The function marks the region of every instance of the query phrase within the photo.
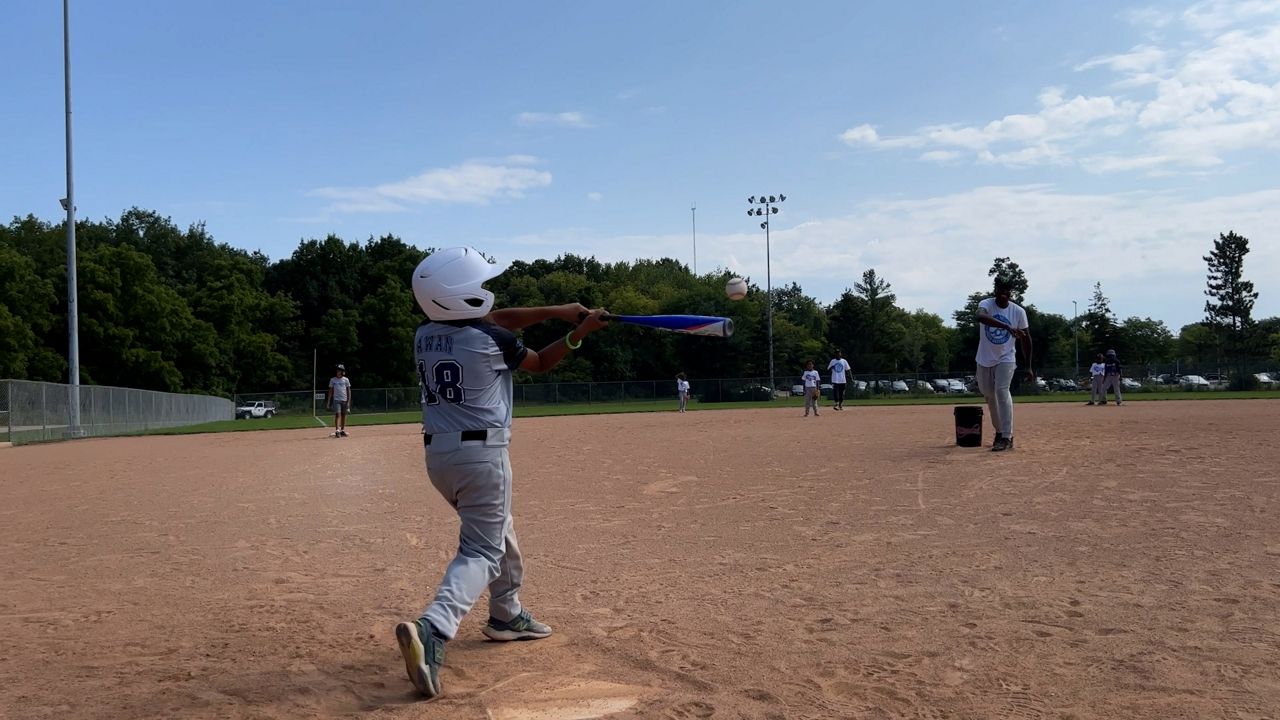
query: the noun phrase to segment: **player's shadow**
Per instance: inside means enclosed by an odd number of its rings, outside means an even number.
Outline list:
[[[135,718],[308,717],[345,717],[424,702],[405,676],[402,660],[392,640],[383,648],[371,648],[359,656],[349,655],[311,664],[296,670],[260,667],[235,673],[196,674],[175,684],[168,684],[144,698],[136,698],[126,707],[101,707],[92,717],[106,720],[125,716]]]

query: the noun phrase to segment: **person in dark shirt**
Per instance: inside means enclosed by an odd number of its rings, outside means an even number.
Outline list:
[[[1110,388],[1115,396],[1115,405],[1123,405],[1121,387],[1122,370],[1115,349],[1109,349],[1106,354],[1104,362],[1105,367],[1099,405],[1107,405],[1107,393]]]

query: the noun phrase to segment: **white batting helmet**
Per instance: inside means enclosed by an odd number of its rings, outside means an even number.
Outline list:
[[[506,270],[506,264],[492,264],[471,247],[454,247],[436,251],[423,260],[414,271],[412,287],[417,302],[431,320],[439,321],[481,318],[489,313],[494,303],[494,295],[482,287],[483,283],[499,275]]]

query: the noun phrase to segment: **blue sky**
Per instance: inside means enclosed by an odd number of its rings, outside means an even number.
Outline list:
[[[697,270],[728,268],[765,285],[765,241],[757,221],[746,217],[748,195],[786,193],[770,242],[774,285],[796,282],[828,304],[871,266],[891,282],[902,306],[949,315],[983,285],[992,257],[1009,255],[1028,272],[1032,304],[1067,315],[1085,307],[1098,280],[1117,315],[1161,318],[1174,330],[1203,316],[1204,256],[1218,232],[1233,230],[1252,239],[1245,272],[1261,293],[1254,316],[1280,315],[1280,0],[1141,4],[1098,2],[855,3],[839,2],[568,3],[276,2],[177,3],[73,0],[71,16],[76,197],[80,217],[102,220],[135,205],[169,216],[182,227],[201,221],[219,242],[287,257],[302,239],[335,234],[354,242],[390,233],[420,247],[470,244],[504,259],[531,259],[573,252],[611,261],[672,255],[693,264],[692,203],[697,205]],[[1,26],[0,215],[59,219],[64,180],[61,6],[56,2],[7,6]]]

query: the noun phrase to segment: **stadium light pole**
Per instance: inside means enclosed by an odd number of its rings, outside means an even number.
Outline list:
[[[68,316],[69,348],[68,352],[69,368],[69,435],[76,436],[81,435],[79,391],[80,379],[78,344],[78,303],[76,261],[75,206],[73,176],[71,91],[70,47],[69,42],[69,0],[63,0],[65,136],[66,154],[66,197],[60,201],[67,214],[66,221]]]
[[[693,251],[693,272],[696,277],[697,273],[696,237],[696,201],[691,206],[692,233]]]
[[[764,216],[760,226],[766,233],[767,322],[769,361],[769,382],[770,400],[773,400],[776,393],[775,384],[774,350],[773,333],[773,306],[771,282],[770,221],[770,216],[779,212],[777,204],[785,201],[787,196],[780,194],[776,196],[750,196],[747,201],[749,205],[748,215],[755,217]]]

